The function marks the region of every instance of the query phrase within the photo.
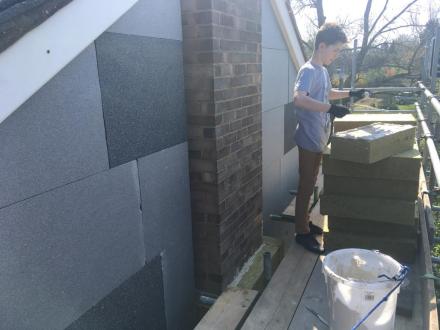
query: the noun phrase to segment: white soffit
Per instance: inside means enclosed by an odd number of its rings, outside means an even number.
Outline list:
[[[282,33],[287,45],[289,52],[291,58],[297,70],[302,66],[305,62],[304,56],[300,45],[299,36],[297,36],[296,32],[289,14],[287,9],[285,0],[270,0],[274,12]]]
[[[0,54],[0,123],[3,121],[65,66],[79,54],[135,4],[139,0],[74,0],[61,9],[41,24],[26,34]]]

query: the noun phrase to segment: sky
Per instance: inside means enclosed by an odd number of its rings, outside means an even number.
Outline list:
[[[357,21],[356,26],[360,26],[367,1],[368,0],[323,0],[324,11],[327,21]],[[416,16],[420,24],[425,24],[429,18],[429,8],[440,8],[440,0],[418,0],[418,2],[411,7],[415,13],[412,15]],[[298,26],[303,39],[306,39],[313,29],[311,24],[307,17],[313,17],[316,21],[316,10],[310,9],[300,14],[295,16],[297,21]],[[387,18],[391,18],[407,5],[411,0],[390,0],[385,14]],[[382,10],[385,0],[373,0],[370,17],[375,17]],[[410,34],[414,32],[409,28],[403,28],[395,31],[390,32],[391,36],[396,36],[400,33],[405,33]],[[351,31],[347,31],[350,39],[352,40],[356,34],[355,30]],[[405,25],[404,21],[400,21],[401,25]],[[409,23],[409,14],[407,20]],[[358,32],[361,29],[357,28]]]

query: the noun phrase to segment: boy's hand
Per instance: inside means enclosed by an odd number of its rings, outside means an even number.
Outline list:
[[[358,89],[356,90],[350,90],[349,93],[349,97],[353,97],[358,98],[360,99],[364,97],[365,95],[366,90],[364,89]]]
[[[333,104],[332,104],[328,112],[338,118],[341,118],[350,113],[350,110],[347,108],[346,107]]]

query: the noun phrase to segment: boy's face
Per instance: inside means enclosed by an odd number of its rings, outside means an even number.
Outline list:
[[[319,48],[319,49],[321,56],[324,65],[328,65],[332,63],[338,56],[340,52],[344,45],[343,43],[339,42],[339,43],[327,45],[324,43],[320,43]]]

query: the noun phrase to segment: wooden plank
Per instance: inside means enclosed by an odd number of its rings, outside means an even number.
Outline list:
[[[296,310],[317,260],[318,256],[310,252],[293,242],[292,243],[283,260],[268,285],[264,291],[244,324],[243,329],[287,329]],[[310,218],[315,224],[326,227],[325,217],[319,213],[319,201],[310,214]],[[321,175],[318,180],[318,186],[323,184]]]
[[[255,306],[246,320],[243,326],[242,330],[251,329],[266,329],[271,322],[274,315],[280,308],[280,304],[285,294],[288,287],[303,269],[302,264],[304,255],[308,255],[313,258],[313,255],[301,247],[293,243],[289,248],[283,260],[267,286],[258,300]],[[298,289],[302,295],[306,283],[302,283],[303,287]],[[290,315],[293,315],[295,307],[294,305]]]
[[[305,251],[299,263],[300,267],[290,279],[288,285],[285,289],[284,294],[280,300],[277,310],[273,313],[272,318],[266,328],[274,330],[277,329],[287,329],[293,317],[295,311],[300,302],[302,296],[318,257],[307,251]],[[297,250],[300,247],[296,246]]]
[[[283,260],[267,286],[259,298],[250,314],[246,320],[242,328],[251,330],[258,329],[287,329],[297,307],[318,258],[318,256],[306,250],[294,242],[290,241],[290,245]],[[310,214],[310,220],[315,224],[327,229],[327,217],[320,214],[319,201]],[[323,176],[321,171],[317,179],[318,190],[321,190],[323,185]],[[293,201],[288,209],[289,213],[294,214],[294,201]]]
[[[437,311],[436,298],[434,284],[433,280],[422,280],[421,286],[422,288],[422,302],[423,310],[422,315],[424,322],[423,329],[430,330],[439,330],[439,324]],[[420,259],[422,270],[422,274],[432,274],[431,250],[428,237],[427,222],[425,216],[425,208],[430,206],[429,197],[425,194],[421,194],[419,197],[420,223],[421,234],[420,251],[419,259]],[[421,191],[426,191],[427,189],[426,181],[422,168],[421,170]]]
[[[239,329],[241,323],[252,306],[258,294],[258,291],[235,288],[231,288],[221,294],[214,304],[195,328],[197,330],[230,330]]]
[[[328,327],[326,326],[305,308],[308,307],[319,314],[321,316],[327,321],[329,320],[329,312],[325,281],[322,272],[322,261],[323,257],[320,257],[317,262],[314,268],[309,282],[307,286],[297,310],[288,329],[291,330],[328,330]]]

